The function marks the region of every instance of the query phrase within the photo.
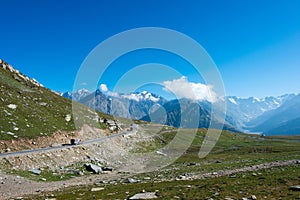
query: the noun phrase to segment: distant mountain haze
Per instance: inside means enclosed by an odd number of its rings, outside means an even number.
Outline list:
[[[212,120],[210,112],[211,108],[211,103],[205,100],[199,101],[184,99],[167,100],[160,96],[146,91],[127,94],[123,94],[113,93],[113,95],[105,94],[98,90],[94,92],[89,92],[83,89],[78,91],[73,94],[67,93],[61,95],[67,98],[71,98],[99,111],[109,114],[117,116],[154,122],[168,125],[176,127],[193,128],[197,127],[202,128],[208,128],[211,120],[218,122],[218,115]],[[226,97],[222,100],[218,98],[218,101],[225,101],[227,106],[224,129],[234,131],[239,131],[253,133],[261,133],[269,135],[289,135],[300,134],[300,131],[296,122],[300,116],[300,96],[293,94],[287,94],[276,97],[254,98],[256,97],[242,98],[231,96]],[[193,121],[196,112],[199,120],[196,125]],[[182,122],[182,116],[188,116]]]

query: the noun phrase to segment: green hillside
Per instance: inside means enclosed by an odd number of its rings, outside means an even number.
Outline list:
[[[0,60],[0,94],[1,92],[0,101],[0,140],[14,139],[24,137],[35,137],[49,135],[59,130],[68,131],[75,129],[72,113],[72,101],[68,99],[64,98],[44,87],[34,80],[27,77],[12,67],[4,61]],[[88,116],[88,108],[78,103],[79,112],[83,114],[81,116],[85,120],[93,121]]]

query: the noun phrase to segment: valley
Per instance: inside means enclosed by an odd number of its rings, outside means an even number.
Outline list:
[[[240,134],[224,131],[221,137],[211,153],[203,159],[199,159],[198,152],[207,130],[203,129],[198,130],[192,144],[183,155],[172,164],[152,172],[136,173],[136,169],[147,165],[151,160],[145,156],[142,160],[134,160],[132,156],[137,153],[156,152],[166,144],[170,142],[176,133],[176,128],[166,131],[166,127],[148,124],[140,124],[137,129],[137,133],[127,138],[121,136],[108,139],[108,141],[92,144],[73,146],[64,149],[5,158],[1,158],[1,179],[3,183],[0,186],[3,197],[22,197],[26,199],[44,199],[48,198],[63,199],[91,199],[95,198],[114,199],[119,198],[126,199],[141,191],[155,192],[159,199],[187,198],[192,199],[203,199],[212,198],[222,199],[229,198],[238,199],[254,195],[259,199],[267,197],[277,198],[288,195],[292,199],[298,197],[299,192],[290,190],[291,186],[297,185],[299,181],[300,160],[299,149],[299,138],[293,138],[285,137],[276,139],[271,137],[265,138],[258,136]],[[99,166],[110,166],[113,170],[98,174],[90,172],[84,167],[84,163],[93,163]],[[30,172],[31,168],[40,169],[42,173],[38,175]],[[273,189],[277,187],[283,188],[280,192]],[[95,188],[101,188],[98,192]],[[161,157],[165,157],[157,153]]]
[[[218,137],[220,130],[208,129],[212,120],[218,121],[218,115],[210,116],[211,103],[206,101],[196,102],[188,99],[168,100],[146,91],[137,93],[108,96],[99,90],[93,93],[83,90],[65,97],[46,88],[34,80],[24,75],[1,59],[0,76],[1,89],[0,108],[1,119],[0,150],[0,199],[131,199],[136,195],[151,195],[156,199],[278,199],[282,198],[293,199],[300,198],[298,192],[300,165],[300,139],[297,129],[297,113],[298,95],[287,95],[262,99],[226,97],[228,107],[223,131]],[[245,128],[255,127],[261,122],[276,122],[277,126],[270,124],[273,128],[280,127],[286,131],[280,136],[274,136],[272,131],[268,135],[242,133]],[[198,158],[204,142],[217,141],[210,152],[205,158]],[[192,119],[199,113],[200,118],[195,127]],[[186,121],[181,123],[182,116],[188,116]],[[284,112],[285,119],[278,117]],[[287,126],[296,131],[291,133]],[[71,111],[75,108],[76,112]]]

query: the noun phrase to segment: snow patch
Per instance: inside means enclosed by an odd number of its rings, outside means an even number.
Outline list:
[[[161,99],[158,97],[153,96],[151,93],[150,93],[146,91],[143,91],[143,92],[136,94],[137,93],[126,94],[121,96],[123,97],[131,100],[138,101],[145,100],[149,100],[153,102],[157,102]]]
[[[236,103],[235,99],[231,98],[228,98],[229,101],[234,104],[237,105],[237,101]]]

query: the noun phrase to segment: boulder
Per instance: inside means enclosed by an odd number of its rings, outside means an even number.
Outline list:
[[[106,189],[102,187],[97,187],[99,188],[92,188],[91,191],[94,192],[100,191]]]
[[[251,195],[250,199],[252,200],[256,200],[258,198],[254,195]]]
[[[297,186],[292,186],[288,189],[295,191],[300,191],[300,185],[295,185]]]
[[[147,192],[145,193],[140,193],[136,194],[128,199],[131,199],[129,200],[144,199],[155,199],[159,197],[156,195],[156,192]]]
[[[41,174],[41,170],[35,169],[34,168],[32,169],[28,170],[34,174],[39,175]]]
[[[94,172],[92,173],[98,174],[102,173],[102,168],[101,167],[94,164],[88,163],[90,164],[86,164],[84,165],[87,171]]]
[[[102,167],[102,170],[105,171],[113,171],[113,168],[111,167]]]
[[[71,114],[67,114],[65,117],[65,121],[70,122],[71,120]]]
[[[139,181],[137,180],[132,178],[128,178],[127,181],[129,183],[137,183]]]
[[[186,165],[188,166],[194,166],[198,163],[194,162],[191,162]]]

